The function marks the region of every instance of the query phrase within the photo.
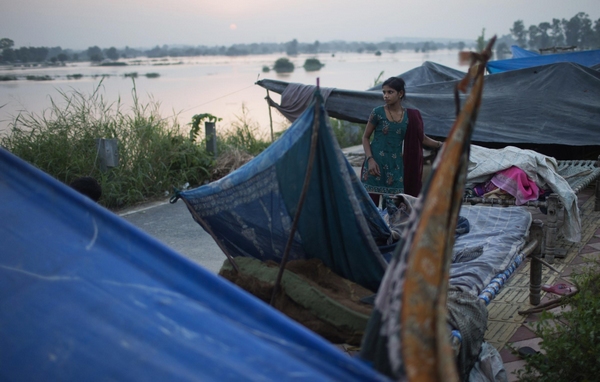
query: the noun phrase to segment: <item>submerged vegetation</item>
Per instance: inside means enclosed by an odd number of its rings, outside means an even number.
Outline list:
[[[321,69],[324,65],[324,64],[320,62],[321,61],[316,58],[307,58],[305,61],[303,66],[306,71],[317,71]]]
[[[276,72],[277,73],[289,73],[293,72],[295,67],[293,63],[287,58],[283,57],[284,58],[279,58],[275,63],[273,68]]]
[[[33,81],[46,81],[53,80],[53,78],[47,75],[39,75],[41,76],[33,75],[27,75],[26,78],[26,80]]]

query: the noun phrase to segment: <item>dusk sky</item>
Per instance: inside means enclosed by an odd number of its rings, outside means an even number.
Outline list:
[[[330,41],[335,40],[377,42],[396,37],[445,38],[460,40],[475,40],[485,27],[485,37],[508,35],[515,20],[523,20],[526,27],[556,18],[569,19],[579,12],[586,12],[592,21],[600,19],[600,0],[375,0],[369,1],[311,0],[77,0],[20,0],[4,2],[0,14],[0,37],[13,39],[16,48],[23,46],[59,46],[65,49],[85,49],[96,45],[102,48],[115,47],[149,48],[158,45],[229,45],[237,43],[286,42],[296,38],[299,42]]]

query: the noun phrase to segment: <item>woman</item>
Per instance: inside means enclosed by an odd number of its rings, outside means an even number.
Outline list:
[[[421,188],[422,167],[423,163],[422,145],[438,150],[443,144],[426,136],[423,131],[423,122],[419,111],[415,109],[406,109],[401,105],[405,95],[405,82],[401,78],[391,77],[384,82],[382,88],[385,105],[375,108],[370,115],[362,140],[366,159],[363,165],[361,178],[364,186],[377,206],[381,194],[394,194],[403,193],[417,197]],[[374,139],[369,140],[374,133]]]

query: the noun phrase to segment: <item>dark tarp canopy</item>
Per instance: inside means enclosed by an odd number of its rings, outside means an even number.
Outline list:
[[[404,80],[407,87],[419,86],[420,85],[449,81],[460,80],[465,77],[466,73],[461,71],[444,66],[430,61],[426,61],[420,66],[412,69],[398,76]],[[378,91],[382,89],[382,85],[380,84],[366,90],[373,91]]]
[[[486,76],[482,103],[473,137],[473,142],[481,142],[509,144],[536,144],[580,146],[600,145],[600,72],[574,63],[562,62],[542,66],[505,72]],[[407,86],[404,106],[420,110],[424,121],[425,133],[430,136],[446,137],[455,119],[454,90],[458,79],[440,82],[428,82],[418,85]],[[358,123],[365,123],[373,108],[383,103],[380,91],[360,91],[333,89],[326,103],[326,110],[331,117]],[[256,83],[263,87],[281,94],[289,86],[287,82],[266,79]],[[426,64],[417,73],[423,80],[439,78],[439,65]],[[452,69],[448,68],[447,73],[452,73]]]

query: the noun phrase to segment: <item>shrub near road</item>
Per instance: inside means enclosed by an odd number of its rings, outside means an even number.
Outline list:
[[[161,118],[158,112],[159,105],[155,103],[140,105],[134,86],[133,91],[133,107],[128,111],[118,102],[107,105],[99,92],[101,81],[92,94],[87,95],[74,91],[70,93],[60,93],[64,107],[53,101],[50,109],[45,111],[41,116],[29,113],[20,114],[10,125],[10,133],[0,139],[0,144],[11,152],[67,184],[79,176],[94,176],[102,185],[103,193],[100,203],[109,208],[121,208],[164,195],[168,191],[187,183],[193,186],[201,184],[209,178],[213,160],[206,152],[202,144],[192,141],[175,120],[171,121]],[[118,139],[119,165],[104,172],[99,171],[96,143],[96,138],[114,138]]]

